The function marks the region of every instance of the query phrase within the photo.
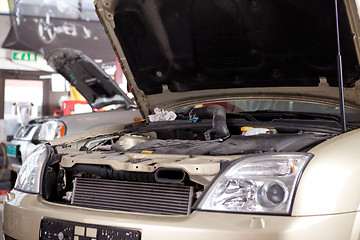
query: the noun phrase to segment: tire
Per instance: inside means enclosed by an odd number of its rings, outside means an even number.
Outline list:
[[[0,169],[4,167],[4,157],[1,153],[0,158]],[[6,158],[5,163],[5,168],[7,168],[9,164],[9,160],[10,159]]]
[[[0,182],[0,191],[10,191],[12,188],[11,182],[10,181],[6,181],[4,182]]]
[[[0,156],[3,156],[4,154],[4,150],[6,155],[6,145],[1,143],[0,141]]]
[[[0,183],[3,182],[5,182],[10,181],[11,177],[11,173],[10,169],[5,168],[1,178],[0,179]],[[0,169],[0,176],[2,172],[2,169]]]

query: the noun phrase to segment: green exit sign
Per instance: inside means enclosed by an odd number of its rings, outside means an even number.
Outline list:
[[[22,61],[33,62],[37,61],[37,53],[24,51],[13,51],[12,54],[12,60],[18,61]]]

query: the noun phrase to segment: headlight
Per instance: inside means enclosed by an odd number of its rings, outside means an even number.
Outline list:
[[[57,138],[64,136],[66,128],[65,127],[64,123],[60,121],[56,121],[54,120],[52,121],[48,121],[42,124],[41,123],[41,127],[37,137],[39,141],[50,141]]]
[[[295,153],[293,154],[272,154],[254,155],[242,158],[232,163],[217,176],[201,198],[197,206],[198,210],[251,213],[289,214],[295,191],[301,175],[306,165],[313,156],[310,154]]]
[[[43,170],[45,163],[49,156],[49,148],[45,145],[41,145],[30,154],[23,164],[19,172],[15,185],[15,189],[26,192],[33,193],[40,193],[41,179]]]

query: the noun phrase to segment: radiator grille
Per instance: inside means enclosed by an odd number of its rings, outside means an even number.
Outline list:
[[[168,215],[185,215],[189,214],[193,196],[193,187],[174,184],[151,183],[139,182],[129,182],[104,179],[98,179],[76,178],[75,180],[73,194],[71,204],[78,206],[101,209],[125,211]]]

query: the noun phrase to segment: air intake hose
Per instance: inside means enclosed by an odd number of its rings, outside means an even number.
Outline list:
[[[212,117],[212,129],[207,130],[204,134],[207,141],[211,140],[210,135],[211,133],[215,133],[215,137],[221,139],[225,139],[229,137],[230,135],[226,122],[226,113],[225,108],[219,105],[211,105],[209,106],[192,109],[189,114],[191,119],[192,118],[196,118],[197,117],[201,119],[211,119]]]

